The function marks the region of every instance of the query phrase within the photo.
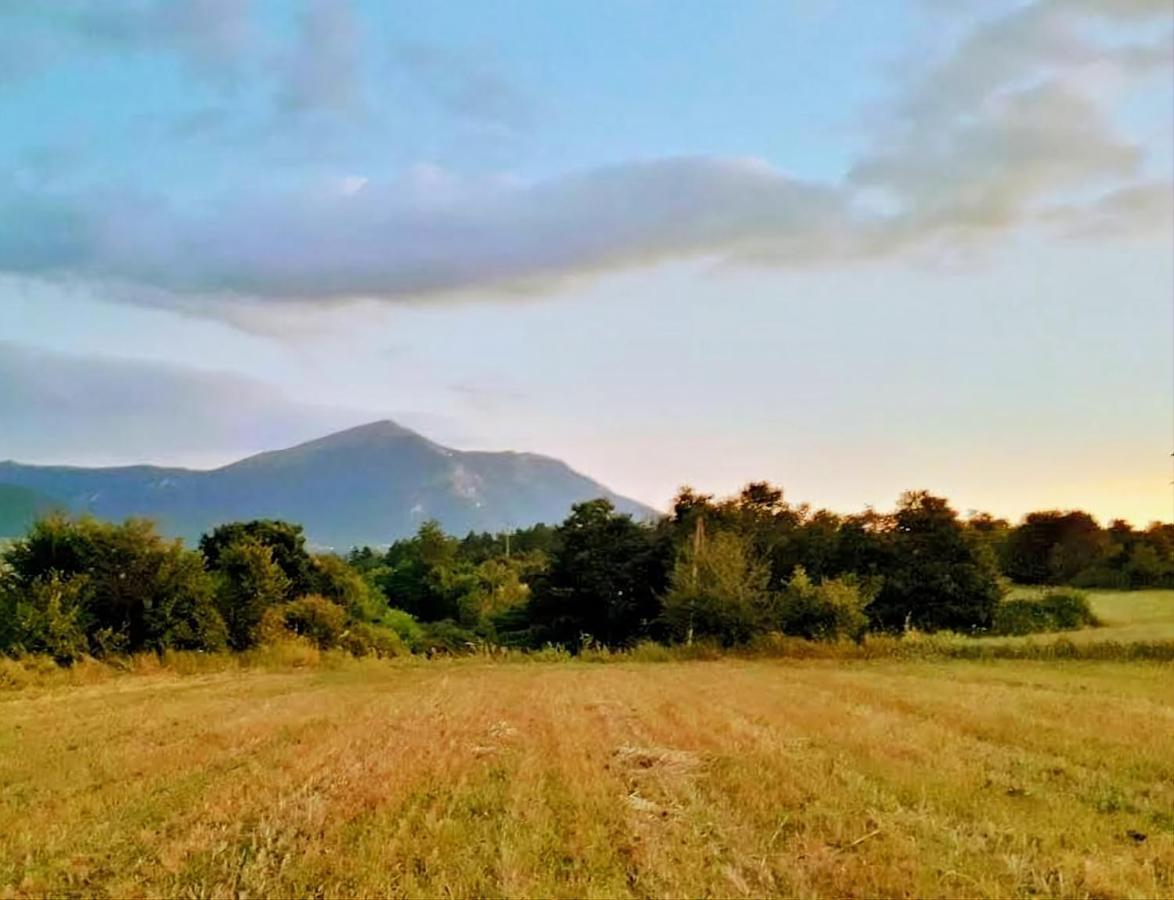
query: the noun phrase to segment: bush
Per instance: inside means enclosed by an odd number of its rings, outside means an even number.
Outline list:
[[[1093,612],[1085,595],[1076,591],[1051,591],[1039,599],[1025,598],[1003,601],[996,610],[993,632],[997,634],[1016,635],[1077,629],[1100,624]]]
[[[386,627],[395,632],[411,652],[418,652],[423,650],[423,644],[424,632],[422,627],[410,613],[394,608],[390,608],[385,610],[374,624]]]
[[[1086,595],[1077,591],[1068,590],[1048,592],[1043,598],[1040,603],[1051,617],[1057,630],[1072,630],[1092,626],[1101,625],[1093,612]]]
[[[356,657],[373,656],[380,658],[394,658],[411,654],[404,641],[397,632],[388,627],[359,622],[351,625],[339,638],[339,647]]]
[[[311,578],[315,586],[314,593],[322,596],[345,609],[351,619],[366,622],[377,622],[388,608],[386,598],[343,559],[333,555],[319,555],[312,558]]]
[[[89,648],[84,626],[82,598],[86,580],[84,575],[66,579],[54,573],[46,577],[36,579],[25,590],[22,596],[13,598],[9,607],[3,612],[12,632],[9,638],[12,648],[24,653],[45,654],[62,664],[71,663],[85,655]]]
[[[777,602],[777,625],[782,633],[811,640],[860,639],[869,624],[864,610],[867,601],[857,584],[846,579],[830,579],[814,585],[802,567],[798,567]]]
[[[441,620],[428,623],[424,626],[421,642],[421,649],[429,655],[467,653],[475,650],[480,641],[476,634],[462,627],[452,620]]]
[[[198,554],[183,549],[181,542],[164,540],[149,521],[132,519],[120,524],[53,516],[35,523],[27,535],[3,551],[0,576],[5,621],[0,624],[0,643],[6,646],[44,641],[73,643],[74,629],[82,628],[91,654],[177,648],[219,649],[224,637],[212,609],[212,584]],[[52,638],[45,629],[67,627],[63,620],[53,623],[43,617],[72,616],[67,638],[63,632]],[[47,650],[64,657],[75,655],[72,649]],[[25,635],[15,633],[23,616]],[[56,595],[56,608],[51,610],[51,595]]]
[[[260,632],[263,640],[268,643],[281,640],[291,635],[301,637],[319,649],[329,649],[338,645],[346,627],[346,613],[342,608],[320,596],[309,595],[266,610],[262,618]]]

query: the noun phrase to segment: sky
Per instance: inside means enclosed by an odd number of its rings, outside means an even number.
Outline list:
[[[1171,520],[1174,400],[1174,11],[1167,0],[751,0],[728,4],[685,0],[494,0],[481,4],[347,0],[0,0],[0,457],[39,463],[216,465],[374,419],[391,418],[451,447],[546,452],[628,495],[664,509],[680,484],[724,495],[757,478],[782,484],[789,500],[846,512],[891,507],[902,490],[922,488],[949,496],[956,507],[1016,518],[1031,509],[1085,508],[1102,519]]]

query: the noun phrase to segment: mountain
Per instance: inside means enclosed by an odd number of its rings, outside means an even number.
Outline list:
[[[655,514],[649,507],[619,496],[556,459],[528,453],[460,451],[444,447],[391,421],[380,421],[343,431],[287,449],[262,453],[214,470],[195,470],[144,465],[109,468],[23,465],[12,461],[0,462],[0,482],[59,499],[72,511],[114,520],[134,515],[155,518],[164,532],[191,541],[218,523],[257,518],[282,518],[303,524],[311,544],[342,549],[361,544],[383,544],[414,532],[422,521],[436,518],[448,532],[489,531],[564,520],[574,502],[605,496],[620,510],[641,518]]]
[[[0,539],[24,533],[37,518],[55,510],[64,510],[66,505],[32,489],[11,484],[0,483]]]

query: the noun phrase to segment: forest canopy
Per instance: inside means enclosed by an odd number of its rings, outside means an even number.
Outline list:
[[[575,650],[588,643],[620,648],[643,640],[739,646],[769,632],[816,640],[858,640],[867,632],[946,631],[973,634],[1087,625],[1087,606],[1077,594],[1057,592],[1045,605],[1004,600],[1009,583],[1124,589],[1174,585],[1174,526],[1157,524],[1140,531],[1119,520],[1103,528],[1084,511],[1033,511],[1017,525],[984,514],[961,518],[945,499],[921,490],[905,493],[893,511],[845,515],[788,504],[780,488],[760,481],[721,500],[682,487],[668,515],[646,523],[617,512],[606,499],[576,504],[563,522],[497,533],[446,534],[437,522],[424,521],[415,535],[384,548],[356,547],[344,556],[313,552],[298,524],[275,520],[224,523],[203,536],[195,550],[160,536],[151,522],[135,518],[119,524],[50,514],[0,553],[0,651],[45,654],[66,662],[84,656],[173,649],[244,651],[267,641],[292,638],[361,655],[457,652],[480,643],[533,649],[552,644]]]

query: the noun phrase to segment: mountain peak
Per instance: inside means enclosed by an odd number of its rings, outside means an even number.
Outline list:
[[[366,438],[409,437],[424,438],[420,434],[390,419],[382,419],[355,426],[325,436],[319,440],[328,440],[347,437]]]
[[[389,441],[412,440],[434,445],[428,438],[390,419],[383,419],[359,425],[339,431],[308,441],[284,451],[311,448],[317,449],[362,446],[376,446]]]

